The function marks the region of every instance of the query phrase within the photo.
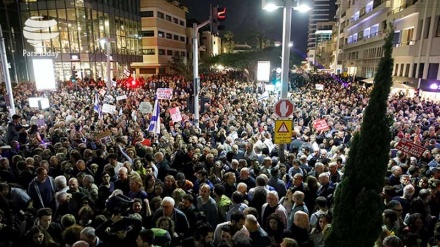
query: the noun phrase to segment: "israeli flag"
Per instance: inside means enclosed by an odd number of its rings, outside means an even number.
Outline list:
[[[268,91],[266,91],[258,97],[258,101],[259,101],[269,98],[269,94]]]
[[[97,113],[99,113],[100,106],[99,105],[99,97],[97,93],[95,93],[94,104],[94,111]]]
[[[158,99],[156,98],[154,107],[153,114],[150,121],[150,125],[149,126],[148,131],[159,134],[160,132],[160,107]]]

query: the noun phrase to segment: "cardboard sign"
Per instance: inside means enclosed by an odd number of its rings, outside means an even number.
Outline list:
[[[318,90],[324,90],[324,85],[322,84],[315,84],[315,88]]]
[[[144,114],[148,113],[152,113],[153,111],[153,107],[151,103],[149,102],[141,102],[139,106],[139,111]]]
[[[175,108],[170,109],[170,114],[173,121],[173,122],[177,122],[182,121],[182,117],[180,112],[179,107],[175,107]]]
[[[122,96],[117,96],[116,99],[118,101],[122,100],[127,99],[127,95],[120,95]]]
[[[172,89],[168,88],[158,88],[157,91],[157,98],[159,99],[163,99],[168,100],[172,99],[173,91]]]
[[[401,139],[396,147],[396,149],[397,149],[406,153],[417,158],[421,157],[423,154],[427,149],[424,147],[420,145],[413,143],[410,141],[405,139]]]
[[[98,139],[98,140],[112,135],[111,131],[105,131],[107,132],[102,132],[96,135],[95,138]]]
[[[103,113],[107,113],[114,114],[116,111],[116,106],[115,106],[108,104],[103,104],[102,111]]]
[[[321,131],[325,131],[329,130],[329,127],[325,119],[319,119],[314,122],[313,126],[318,132]]]

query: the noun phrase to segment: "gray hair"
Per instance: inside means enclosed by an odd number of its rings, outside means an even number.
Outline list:
[[[165,202],[169,202],[172,206],[173,208],[175,205],[175,200],[171,197],[164,197],[162,201],[162,203]]]
[[[65,176],[61,175],[59,176],[57,176],[54,180],[55,184],[57,188],[57,189],[61,189],[66,187],[67,185],[67,180]]]
[[[93,227],[86,227],[82,230],[81,230],[80,234],[85,236],[87,238],[94,238],[96,237],[95,230]]]
[[[83,179],[83,180],[87,180],[92,183],[94,183],[94,179],[92,175],[85,175]]]

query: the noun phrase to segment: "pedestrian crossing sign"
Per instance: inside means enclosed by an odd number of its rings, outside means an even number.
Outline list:
[[[275,123],[275,133],[274,140],[275,144],[288,144],[291,142],[292,132],[292,128],[293,124],[292,120],[276,120]]]

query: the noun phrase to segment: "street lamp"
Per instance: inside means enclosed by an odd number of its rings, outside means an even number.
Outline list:
[[[282,73],[281,82],[282,86],[281,93],[281,98],[287,98],[288,88],[288,83],[289,61],[290,51],[289,47],[290,43],[291,32],[292,10],[296,10],[302,12],[307,12],[312,9],[304,4],[300,4],[299,0],[262,0],[262,5],[263,9],[269,11],[273,11],[279,8],[284,8],[283,21],[283,30],[282,53]],[[296,6],[293,6],[292,1],[296,1]]]
[[[112,82],[110,67],[111,53],[111,42],[116,40],[109,38],[102,38],[98,40],[103,50],[104,46],[106,47],[106,52],[107,60],[106,64],[107,76],[107,82],[106,80],[107,90],[108,94],[110,95],[111,92]]]

